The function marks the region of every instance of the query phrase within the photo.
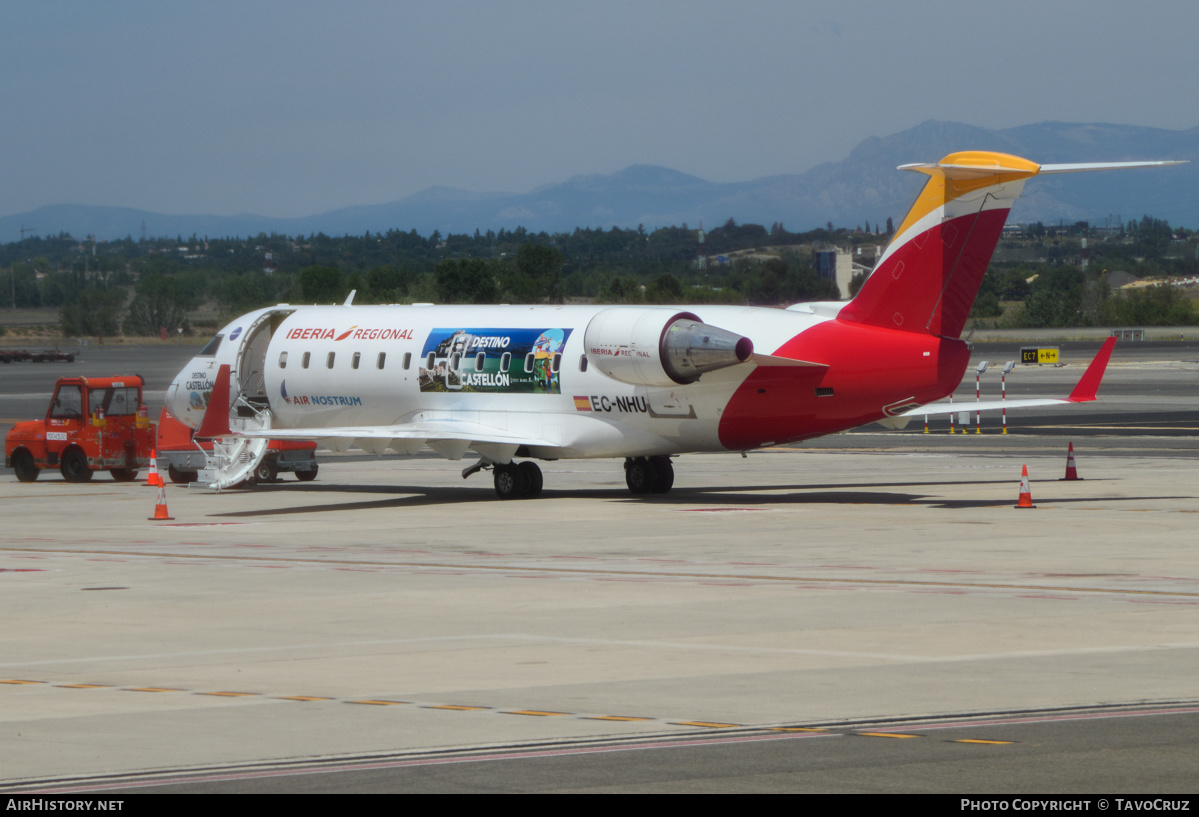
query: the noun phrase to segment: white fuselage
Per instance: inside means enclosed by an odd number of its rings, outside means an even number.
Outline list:
[[[224,338],[213,354],[195,357],[172,386],[168,398],[172,412],[191,426],[199,426],[218,366],[228,362],[233,368],[233,393],[269,406],[273,429],[394,426],[432,420],[478,422],[545,444],[531,446],[531,457],[614,457],[725,449],[717,433],[723,409],[755,366],[751,361],[704,374],[697,382],[664,386],[631,384],[605,375],[595,363],[595,354],[641,354],[636,349],[612,352],[584,346],[587,327],[608,306],[279,306],[240,317],[220,331]],[[703,323],[750,338],[758,352],[770,353],[806,329],[829,319],[809,312],[761,308],[710,306],[689,308]],[[670,316],[680,312],[678,307],[636,307]]]

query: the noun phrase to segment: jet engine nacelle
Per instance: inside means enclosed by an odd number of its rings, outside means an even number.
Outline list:
[[[667,308],[639,307],[613,307],[593,316],[585,331],[584,339],[588,361],[606,375],[623,383],[648,386],[669,386],[694,382],[703,374],[746,361],[754,353],[751,339],[702,323],[696,315]]]

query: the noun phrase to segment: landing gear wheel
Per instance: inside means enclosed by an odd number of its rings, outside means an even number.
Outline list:
[[[277,476],[277,472],[273,465],[267,462],[262,462],[255,468],[254,475],[255,481],[259,483],[269,483],[274,481]]]
[[[524,498],[527,494],[529,486],[529,477],[528,472],[522,469],[515,463],[504,465],[496,465],[493,469],[493,480],[496,493],[499,498],[507,500],[512,499]]]
[[[72,449],[63,456],[60,468],[60,472],[65,480],[69,482],[78,483],[89,481],[94,474],[88,465],[86,457],[80,449]]]
[[[626,484],[633,494],[666,493],[673,487],[674,473],[672,463],[668,456],[626,458],[625,465]]]
[[[634,494],[645,494],[652,492],[655,479],[655,472],[647,459],[643,457],[626,459],[624,466],[627,488]]]
[[[24,482],[33,482],[38,478],[40,471],[35,464],[32,455],[27,451],[22,450],[16,453],[12,456],[11,465],[19,481]]]
[[[172,465],[168,467],[168,475],[172,483],[179,484],[188,484],[196,481],[199,474],[195,471],[182,471]]]
[[[314,465],[310,470],[304,470],[296,471],[295,474],[296,478],[300,481],[311,481],[316,478],[318,470],[318,466]]]
[[[130,482],[135,480],[138,474],[137,469],[111,469],[110,472],[114,481],[121,482]]]
[[[537,464],[531,461],[524,461],[519,464],[519,469],[527,475],[528,485],[523,498],[533,499],[538,498],[541,493],[543,485],[543,476],[541,470]]]
[[[674,480],[674,471],[670,457],[666,456],[650,457],[650,463],[654,471],[655,479],[655,484],[651,490],[655,493],[666,493],[672,488]]]

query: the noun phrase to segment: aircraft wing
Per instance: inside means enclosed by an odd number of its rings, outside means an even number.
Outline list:
[[[460,418],[449,412],[422,412],[408,421],[389,425],[292,428],[273,428],[243,432],[233,431],[232,436],[252,436],[261,438],[315,440],[321,447],[342,452],[354,446],[377,455],[389,448],[405,454],[415,454],[425,445],[447,459],[458,460],[472,450],[493,462],[507,463],[523,447],[545,450],[601,452],[615,457],[631,445],[650,451],[660,450],[666,443],[655,434],[588,414],[562,412],[556,413],[504,411],[500,412],[462,412],[466,417]]]
[[[300,428],[288,429],[274,428],[253,432],[233,433],[238,436],[301,440],[325,440],[335,438],[354,440],[451,440],[501,444],[541,446],[554,446],[560,443],[522,433],[516,433],[481,423],[454,419],[434,419],[384,426],[357,426]]]
[[[1087,402],[1097,400],[1097,391],[1105,371],[1117,338],[1111,337],[1106,342],[1089,365],[1071,394],[1063,398],[1030,398],[1006,400],[975,402],[964,401],[956,403],[940,402],[930,404],[900,413],[896,417],[930,416],[945,415],[963,412],[968,412],[1035,407]]]

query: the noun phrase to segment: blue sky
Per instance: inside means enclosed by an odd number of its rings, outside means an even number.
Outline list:
[[[805,171],[818,163],[843,158],[856,143],[941,118],[995,129],[1048,120],[1113,122],[1183,130],[1199,125],[1195,86],[1199,72],[1199,2],[798,2],[791,0],[588,2],[513,0],[221,2],[83,2],[0,2],[1,216],[60,202],[124,206],[163,212],[303,216],[345,206],[393,201],[433,185],[520,193],[579,174],[613,172],[635,163],[661,164],[717,182]]]

